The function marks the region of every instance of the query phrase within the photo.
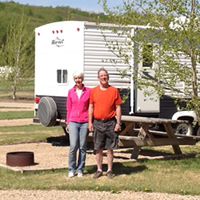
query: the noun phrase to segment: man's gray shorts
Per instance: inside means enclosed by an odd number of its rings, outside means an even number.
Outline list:
[[[117,149],[118,147],[118,133],[114,131],[114,129],[116,124],[116,120],[117,119],[113,118],[110,120],[106,121],[94,119],[93,125],[94,131],[93,139],[94,143],[94,150],[105,149]]]

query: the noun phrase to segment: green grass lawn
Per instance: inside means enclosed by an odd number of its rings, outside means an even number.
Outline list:
[[[28,125],[26,126],[17,126],[9,127],[11,126],[4,127],[0,127],[0,145],[13,144],[25,143],[38,142],[45,142],[48,137],[53,137],[60,136],[64,135],[64,132],[62,128],[58,126],[54,127],[49,127],[47,128],[43,126],[39,125]]]
[[[194,158],[177,160],[167,160],[165,161],[157,160],[138,162],[118,163],[114,163],[113,170],[116,175],[113,179],[109,180],[105,175],[95,181],[92,177],[96,170],[96,166],[89,166],[85,168],[85,174],[81,179],[76,177],[71,179],[67,177],[68,170],[56,170],[21,174],[5,169],[0,169],[1,182],[0,183],[0,189],[31,189],[50,190],[54,189],[61,190],[84,190],[105,191],[109,191],[113,193],[118,193],[124,190],[151,192],[160,192],[173,193],[185,195],[187,194],[194,195],[200,195],[199,186],[200,188],[200,161],[199,157]],[[106,165],[102,166],[106,171]]]
[[[9,119],[18,119],[29,118],[33,118],[34,116],[34,112],[32,111],[10,111],[2,112],[0,108],[0,120]]]

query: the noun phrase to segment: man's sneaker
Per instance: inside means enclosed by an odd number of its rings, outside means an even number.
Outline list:
[[[101,177],[103,174],[103,172],[98,170],[97,170],[93,177],[95,179]]]
[[[71,178],[75,176],[74,172],[69,172],[68,175],[69,178]]]
[[[107,173],[107,177],[110,179],[111,179],[115,176],[112,171],[113,170],[109,170]]]
[[[82,172],[78,172],[77,177],[83,177],[83,173]]]

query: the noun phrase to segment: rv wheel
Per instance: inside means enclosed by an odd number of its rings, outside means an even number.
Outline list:
[[[50,97],[42,97],[39,103],[38,108],[38,114],[39,120],[42,125],[47,127],[54,126],[56,122],[57,116],[57,107],[55,101]]]
[[[188,136],[193,135],[193,128],[191,124],[181,123],[177,125],[175,130],[175,134],[179,134],[188,135]]]

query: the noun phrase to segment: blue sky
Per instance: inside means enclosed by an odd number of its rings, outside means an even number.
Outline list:
[[[98,5],[98,0],[14,0],[14,2],[27,5],[44,6],[50,6],[54,7],[59,6],[68,6],[73,8],[77,8],[85,11],[96,12],[103,12],[102,6],[99,3]],[[120,4],[120,3],[124,1],[120,0],[108,0],[108,4],[111,8],[115,6]],[[0,0],[0,2],[8,2],[11,0]]]

